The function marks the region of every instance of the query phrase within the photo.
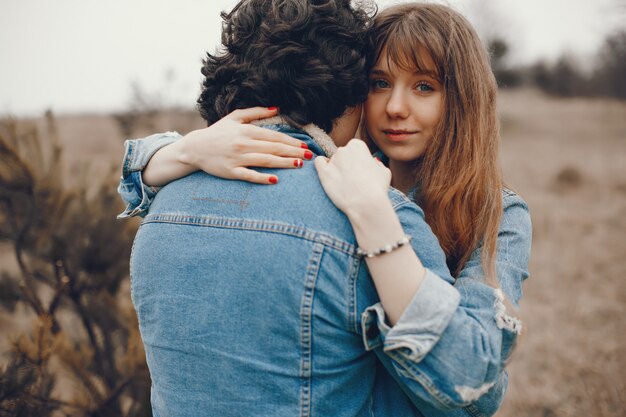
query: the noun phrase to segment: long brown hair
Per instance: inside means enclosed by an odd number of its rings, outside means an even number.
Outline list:
[[[445,90],[444,109],[437,131],[416,168],[416,178],[419,185],[418,200],[425,212],[426,220],[437,237],[446,255],[451,272],[457,276],[476,248],[482,243],[482,265],[489,283],[498,287],[495,275],[495,256],[497,236],[502,212],[502,178],[499,160],[499,126],[496,107],[497,84],[491,70],[487,53],[469,22],[461,15],[448,7],[434,4],[411,3],[390,7],[384,10],[375,18],[374,33],[378,58],[383,54],[394,64],[412,71],[424,69],[420,57],[420,50],[427,51],[436,65],[436,71]]]

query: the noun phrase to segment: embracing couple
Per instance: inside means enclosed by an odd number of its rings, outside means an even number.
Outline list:
[[[198,108],[209,127],[182,136],[170,132],[127,142],[120,193],[128,205],[121,217],[143,215],[131,258],[131,287],[152,380],[152,407],[154,416],[491,416],[498,410],[507,386],[506,364],[522,327],[515,313],[527,273],[531,234],[530,216],[525,202],[502,184],[498,155],[499,134],[495,103],[497,90],[487,54],[468,21],[447,6],[413,3],[387,8],[372,18],[369,4],[351,5],[349,0],[243,0],[223,18],[222,51],[207,56],[202,71],[204,80]]]

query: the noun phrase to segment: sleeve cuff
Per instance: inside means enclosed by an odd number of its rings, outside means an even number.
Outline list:
[[[122,167],[122,176],[118,188],[118,193],[126,204],[126,209],[116,217],[122,219],[139,215],[143,217],[147,212],[153,199],[161,187],[146,186],[143,182],[141,173],[152,157],[158,150],[180,139],[181,135],[176,132],[166,132],[152,135],[142,139],[134,139],[126,140],[124,144],[125,150]]]
[[[135,171],[125,178],[122,178],[118,187],[118,192],[127,205],[125,210],[116,217],[122,219],[137,216],[144,217],[156,195],[161,187],[148,186],[143,183],[141,171]]]
[[[143,170],[155,153],[162,148],[180,139],[181,135],[176,132],[166,132],[152,135],[142,139],[132,139],[126,140],[124,144],[125,148],[125,153],[122,170],[122,176],[125,177],[129,175],[133,172]]]
[[[420,361],[432,348],[436,344],[452,318],[460,302],[460,294],[454,287],[440,278],[427,268],[426,274],[422,283],[411,302],[407,307],[397,323],[392,328],[387,324],[385,314],[380,302],[364,310],[362,321],[364,343],[368,351],[383,345],[384,351],[400,350],[407,359],[416,362]]]

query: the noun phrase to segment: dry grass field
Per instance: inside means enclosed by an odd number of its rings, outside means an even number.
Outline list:
[[[624,338],[626,334],[626,165],[626,103],[608,100],[562,99],[549,98],[535,91],[502,91],[500,100],[503,135],[502,158],[507,183],[528,201],[532,213],[534,237],[530,279],[525,284],[521,312],[526,327],[523,338],[509,366],[510,380],[508,396],[498,417],[616,417],[626,415],[626,346]],[[70,167],[67,173],[74,181],[85,165],[94,178],[117,168],[122,154],[122,138],[111,116],[89,116],[60,116],[57,121]],[[197,117],[186,115],[170,116],[154,125],[155,130],[177,129],[182,133],[203,125]],[[6,247],[0,247],[0,262],[6,266],[11,260]],[[3,332],[9,331],[4,321]]]
[[[500,416],[599,416],[626,416],[625,354],[626,258],[626,102],[574,99],[550,99],[533,92],[504,92],[500,100],[503,125],[503,163],[506,181],[529,202],[533,220],[533,250],[531,260],[531,277],[525,285],[522,313],[526,324],[525,336],[510,366],[510,391]]]

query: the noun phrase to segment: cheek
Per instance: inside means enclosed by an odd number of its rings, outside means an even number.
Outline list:
[[[428,106],[423,107],[419,113],[423,123],[433,129],[437,126],[441,119],[443,114],[443,104],[441,100],[437,100],[428,104]]]

